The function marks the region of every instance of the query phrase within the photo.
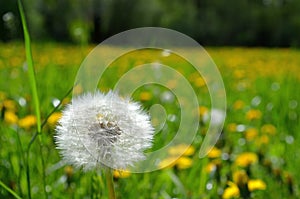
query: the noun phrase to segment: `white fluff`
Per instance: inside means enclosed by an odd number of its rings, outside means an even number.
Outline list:
[[[83,167],[84,170],[91,170],[99,166],[107,166],[116,169],[124,169],[129,166],[131,166],[136,162],[145,159],[144,150],[151,147],[154,131],[150,122],[150,118],[141,108],[140,104],[133,102],[129,99],[122,99],[116,93],[112,92],[105,94],[99,92],[89,93],[72,99],[72,103],[65,108],[56,128],[56,133],[55,140],[58,148],[64,160],[68,163],[78,167]]]

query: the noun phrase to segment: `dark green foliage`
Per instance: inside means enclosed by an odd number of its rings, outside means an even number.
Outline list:
[[[241,1],[231,0],[224,1],[218,0],[189,0],[185,1],[175,0],[153,0],[149,1],[143,0],[90,0],[86,1],[74,0],[62,0],[60,1],[48,0],[43,1],[33,0],[24,1],[30,32],[34,40],[52,40],[85,44],[89,42],[99,43],[108,37],[120,32],[133,28],[148,26],[156,26],[174,29],[179,31],[192,37],[203,45],[274,46],[289,46],[296,47],[300,46],[300,15],[298,14],[300,9],[300,1],[294,0],[239,0]],[[0,40],[4,41],[21,38],[21,28],[16,3],[15,1],[2,1],[0,4],[0,13],[1,17],[0,26]]]

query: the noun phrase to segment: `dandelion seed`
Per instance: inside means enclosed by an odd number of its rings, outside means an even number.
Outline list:
[[[60,151],[62,156],[66,162],[77,167],[83,167],[84,170],[90,170],[99,167],[109,167],[120,170],[126,169],[129,166],[133,166],[134,163],[145,159],[144,150],[151,147],[154,132],[150,122],[149,116],[142,110],[140,105],[127,99],[120,98],[116,93],[112,92],[105,94],[97,92],[95,93],[90,93],[73,98],[72,104],[68,105],[64,111],[56,129],[57,133],[55,137],[57,146]]]

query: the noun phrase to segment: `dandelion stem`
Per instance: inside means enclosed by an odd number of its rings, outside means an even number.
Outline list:
[[[110,168],[106,168],[106,181],[109,193],[109,199],[115,199],[116,197],[115,198],[115,193],[113,181],[112,172]]]

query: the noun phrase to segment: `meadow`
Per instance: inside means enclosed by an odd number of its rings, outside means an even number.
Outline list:
[[[300,138],[298,134],[300,130],[299,114],[300,106],[300,51],[296,49],[281,49],[226,47],[210,47],[206,49],[217,65],[223,78],[227,96],[227,115],[222,134],[217,143],[205,158],[199,159],[198,153],[208,125],[205,119],[211,112],[210,101],[205,81],[185,64],[181,64],[177,57],[170,56],[165,62],[183,74],[190,83],[201,101],[199,108],[201,124],[193,143],[178,160],[164,168],[154,172],[138,174],[126,172],[114,172],[114,180],[117,198],[289,198],[299,198],[299,183],[300,175],[298,167],[300,163]],[[72,88],[77,71],[82,61],[95,46],[78,46],[69,44],[47,43],[32,43],[33,57],[36,73],[37,86],[42,122],[42,131],[40,135],[36,134],[36,118],[34,114],[33,101],[28,78],[28,69],[25,63],[24,43],[0,43],[0,108],[1,112],[0,125],[0,198],[14,198],[8,190],[11,190],[22,198],[28,198],[29,190],[32,198],[107,198],[106,186],[101,176],[94,172],[83,172],[63,163],[54,142],[55,126],[63,108],[71,99],[70,89]],[[101,91],[107,92],[122,73],[136,65],[149,61],[148,51],[132,55],[129,60],[116,60],[107,72],[106,78],[98,84]],[[177,102],[169,104],[160,100],[161,94],[166,92],[167,88],[155,86],[143,86],[134,92],[133,99],[142,103],[147,111],[152,104],[161,103],[165,108],[168,116],[179,114]],[[177,131],[178,121],[169,117],[165,126],[155,137],[154,147],[159,148],[169,142]],[[182,146],[178,145],[170,150],[170,155],[182,152]],[[170,86],[177,83],[171,81]],[[165,137],[164,131],[169,132]]]

